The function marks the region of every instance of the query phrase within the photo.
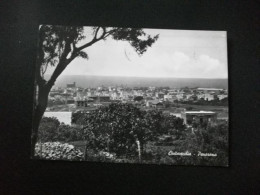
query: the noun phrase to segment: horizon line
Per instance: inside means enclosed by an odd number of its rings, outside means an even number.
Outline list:
[[[59,76],[88,76],[105,77],[120,77],[137,78],[157,78],[174,79],[228,79],[228,77],[226,78],[211,78],[205,77],[207,78],[199,77],[165,77],[149,76],[133,76],[117,75],[96,75],[80,74],[71,74],[73,75],[68,74],[64,74]],[[46,76],[48,75],[52,75],[50,74],[46,74]]]

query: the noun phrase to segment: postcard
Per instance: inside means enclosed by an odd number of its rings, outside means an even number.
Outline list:
[[[182,30],[93,26],[70,26],[40,25],[38,39],[35,79],[35,98],[33,108],[32,135],[32,143],[31,154],[32,159],[80,161],[110,163],[126,163],[171,165],[228,166],[229,148],[228,64],[227,57],[227,31]]]

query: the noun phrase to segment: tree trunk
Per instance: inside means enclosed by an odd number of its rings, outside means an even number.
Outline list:
[[[50,91],[50,87],[47,85],[41,85],[43,86],[39,86],[36,103],[33,113],[32,131],[31,142],[31,157],[34,157],[35,155],[35,146],[37,142],[38,136],[38,131],[41,119],[46,109],[48,101],[48,95]]]
[[[87,150],[88,146],[88,142],[86,140],[85,142],[84,155],[84,159],[86,162],[88,155]]]
[[[136,142],[137,143],[138,155],[139,163],[143,162],[142,161],[142,154],[140,141],[137,139]]]
[[[144,149],[144,144],[141,140],[140,144],[140,148],[141,156],[141,163],[143,159]]]

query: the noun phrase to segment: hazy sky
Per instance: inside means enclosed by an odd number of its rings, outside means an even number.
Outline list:
[[[118,41],[110,39],[98,42],[85,50],[89,56],[89,60],[79,58],[74,60],[66,69],[62,74],[65,75],[95,75],[118,76],[156,77],[168,77],[191,78],[227,78],[227,57],[226,36],[226,32],[222,31],[199,31],[177,30],[143,29],[147,33],[153,35],[159,34],[159,38],[142,56],[138,56],[128,42]]]

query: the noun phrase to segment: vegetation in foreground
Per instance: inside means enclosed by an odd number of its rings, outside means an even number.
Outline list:
[[[228,125],[226,121],[219,121],[214,124],[200,124],[195,121],[191,126],[185,126],[182,119],[167,115],[163,115],[161,111],[154,110],[150,111],[144,111],[130,104],[113,103],[106,107],[101,107],[89,113],[81,112],[74,113],[72,117],[72,122],[74,125],[70,126],[59,123],[58,119],[44,117],[41,122],[39,130],[38,144],[36,147],[36,158],[67,160],[80,160],[110,162],[145,163],[164,164],[193,165],[227,166],[228,162]],[[169,155],[170,151],[175,152],[190,152],[192,156],[177,156]],[[198,156],[198,152],[217,154],[215,157],[209,156]],[[38,147],[41,146],[41,151]]]

